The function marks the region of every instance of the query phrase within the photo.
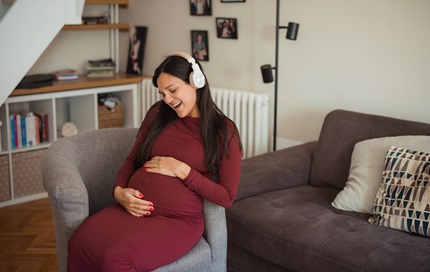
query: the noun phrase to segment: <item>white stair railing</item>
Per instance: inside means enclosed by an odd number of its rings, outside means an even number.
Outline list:
[[[2,19],[0,25],[0,106],[7,98],[59,32],[65,24],[80,24],[84,5],[84,0],[49,0],[27,1],[15,1]]]

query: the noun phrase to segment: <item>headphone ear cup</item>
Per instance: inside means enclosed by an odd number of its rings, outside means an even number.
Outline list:
[[[190,78],[189,79],[190,83],[194,88],[198,89],[204,87],[206,82],[204,74],[201,71],[197,64],[194,62],[192,65],[193,70],[190,74]]]
[[[191,86],[197,89],[204,87],[206,83],[205,77],[202,71],[194,58],[190,55],[184,52],[177,52],[169,55],[170,56],[179,56],[185,59],[191,64],[192,72],[190,73],[189,80]]]
[[[197,89],[198,88],[195,84],[194,79],[194,72],[191,72],[189,76],[189,80],[190,84],[192,87]]]

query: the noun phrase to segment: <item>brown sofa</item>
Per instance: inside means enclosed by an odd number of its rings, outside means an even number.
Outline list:
[[[226,210],[228,234],[228,271],[273,271],[366,271],[370,272],[385,271],[430,271],[430,238],[420,236],[389,228],[373,225],[368,222],[370,214],[343,211],[334,208],[331,204],[336,195],[343,189],[349,175],[351,156],[355,144],[363,140],[388,136],[411,135],[430,135],[430,124],[409,121],[341,110],[335,110],[326,116],[318,142],[312,142],[246,159],[242,163],[241,184],[234,204]]]

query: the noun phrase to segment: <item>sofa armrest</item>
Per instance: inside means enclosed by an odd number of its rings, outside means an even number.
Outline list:
[[[245,198],[268,192],[295,186],[308,184],[312,159],[317,143],[316,141],[295,146],[249,158],[242,161],[241,178],[238,192],[236,196],[235,201]]]

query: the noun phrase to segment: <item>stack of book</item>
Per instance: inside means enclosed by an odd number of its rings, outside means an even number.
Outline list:
[[[62,69],[52,72],[51,74],[55,76],[57,80],[65,80],[76,79],[78,78],[77,71],[73,69]]]
[[[30,112],[22,112],[20,113],[11,114],[9,117],[10,122],[11,144],[12,149],[27,147],[49,142],[49,128],[48,115],[42,112],[38,113]]]
[[[90,60],[88,61],[89,65],[86,68],[88,78],[89,77],[113,77],[115,74],[115,62],[111,59],[102,59],[100,60]]]
[[[109,20],[107,16],[85,16],[83,17],[82,18],[82,23],[85,24],[92,24],[90,25],[97,24],[108,24],[109,22]]]

